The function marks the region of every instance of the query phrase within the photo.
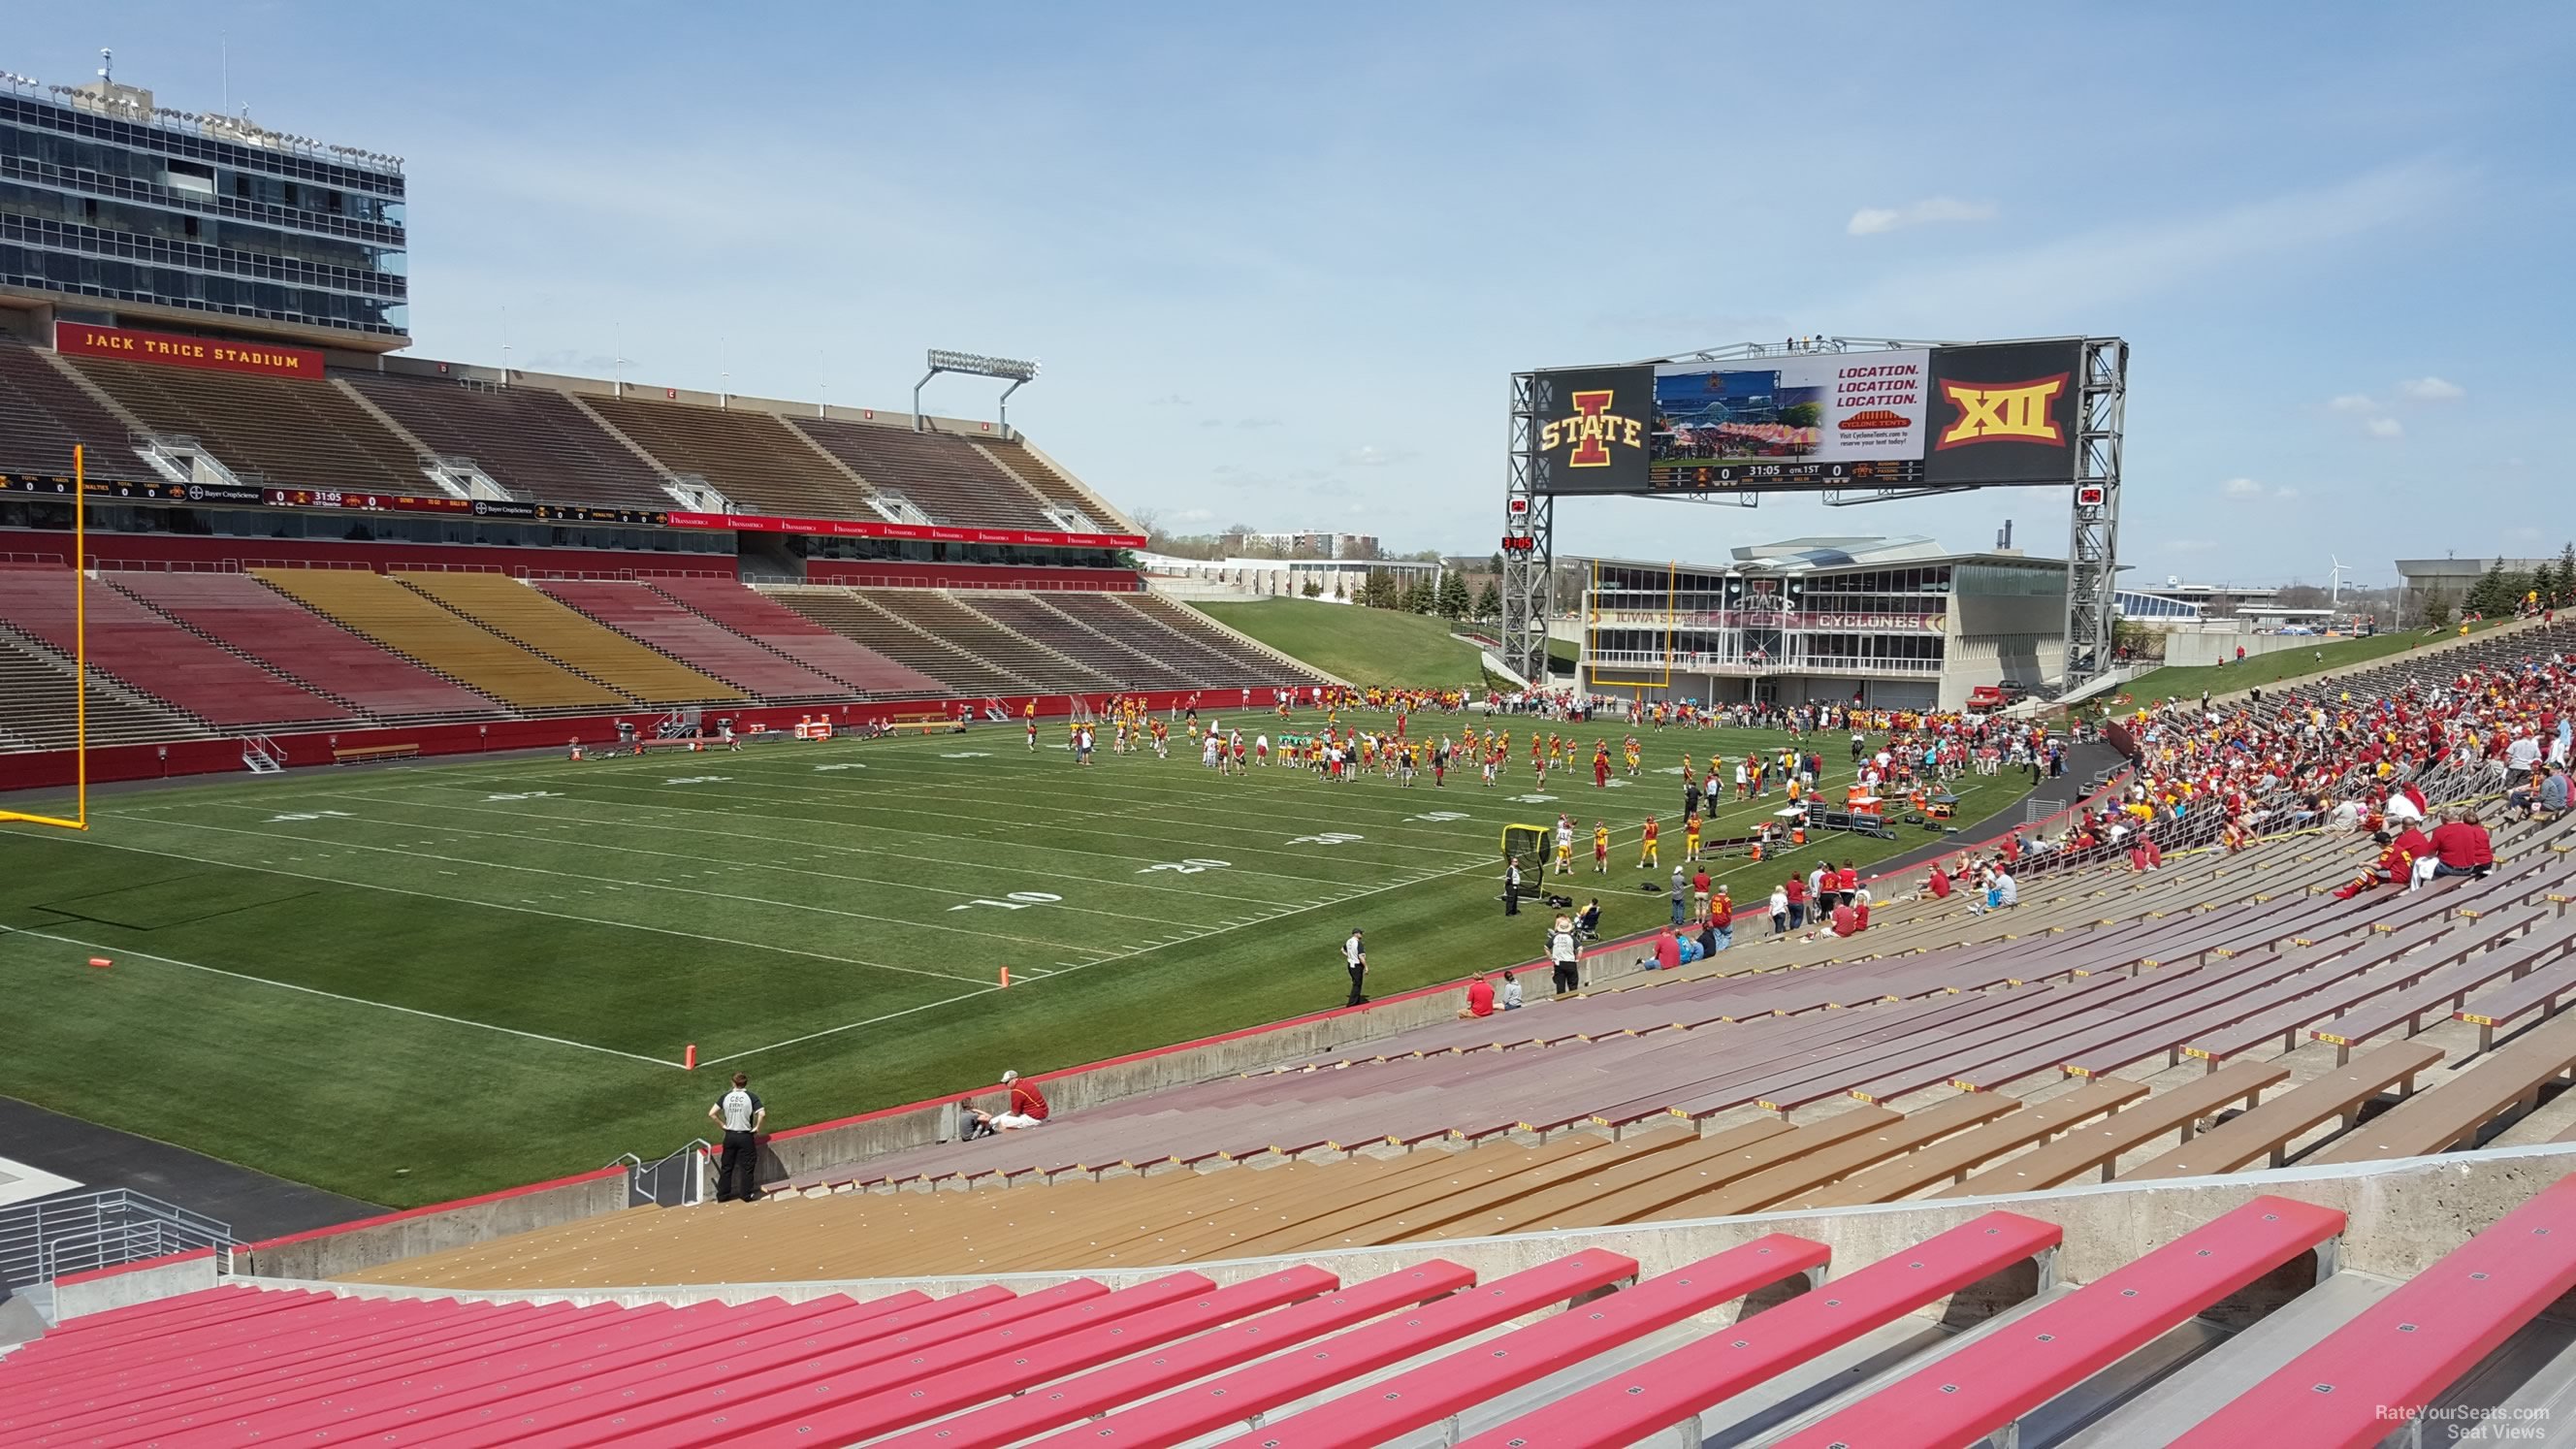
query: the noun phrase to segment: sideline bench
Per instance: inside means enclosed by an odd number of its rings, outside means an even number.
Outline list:
[[[1588,1304],[1556,1314],[1301,1413],[1265,1423],[1249,1437],[1265,1449],[1337,1449],[1341,1446],[1390,1443],[1408,1432],[1441,1422],[1482,1403],[1682,1321],[1803,1274],[1812,1277],[1832,1256],[1826,1245],[1785,1234],[1770,1234]]]
[[[2027,1259],[2051,1255],[2062,1240],[2058,1226],[2009,1212],[1992,1212],[1790,1300],[1462,1442],[1458,1449],[1525,1449],[1529,1446],[1627,1445],[1685,1422],[1721,1402]]]
[[[889,716],[885,721],[885,727],[892,732],[912,730],[925,734],[937,732],[958,732],[960,728],[956,715],[936,712],[914,712]]]
[[[2430,1155],[2472,1143],[2488,1123],[2508,1113],[2518,1117],[2536,1107],[2543,1088],[2576,1067],[2576,1012],[2554,1017],[2447,1080],[2421,1092],[2305,1160],[2317,1164],[2361,1162]]]
[[[334,748],[332,752],[334,764],[353,764],[419,758],[420,748],[416,742],[355,747]]]
[[[1241,1423],[1267,1411],[1518,1318],[1636,1277],[1637,1263],[1630,1257],[1589,1249],[1462,1292],[1412,1312],[1345,1332],[1291,1355],[1269,1359],[1039,1440],[1048,1449],[1112,1440],[1123,1449],[1166,1449]]]
[[[1779,1449],[1826,1449],[1827,1445],[1966,1444],[2005,1429],[2033,1410],[2283,1265],[2339,1236],[2346,1223],[2341,1212],[2267,1194],[1891,1384],[1872,1387],[1866,1398],[1779,1442]],[[2289,1442],[2267,1434],[2233,1442]]]
[[[996,1449],[1071,1424],[1287,1348],[1474,1287],[1475,1275],[1462,1265],[1435,1259],[1261,1316],[883,1441],[885,1448]]]
[[[2541,1192],[2408,1281],[2172,1442],[2197,1449],[2259,1443],[2360,1448],[2376,1444],[2477,1366],[2493,1350],[2576,1284],[2576,1177],[2566,1177]]]
[[[2107,1182],[2120,1156],[2168,1132],[2180,1131],[2182,1142],[2190,1142],[2196,1123],[2240,1099],[2249,1110],[2258,1105],[2261,1093],[2291,1075],[2286,1064],[2245,1060],[2116,1113],[2102,1123],[2072,1129],[2057,1140],[1931,1195],[1935,1199],[2033,1191],[2060,1186],[2096,1169]]]
[[[2289,1143],[2323,1122],[2338,1119],[2350,1127],[2364,1106],[2392,1085],[2408,1091],[2413,1078],[2443,1059],[2442,1050],[2413,1042],[2389,1044],[2278,1096],[2146,1164],[2118,1175],[2118,1181],[2131,1182],[2234,1172],[2260,1159],[2277,1168],[2285,1163]]]

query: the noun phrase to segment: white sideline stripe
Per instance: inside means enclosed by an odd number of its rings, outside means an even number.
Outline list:
[[[474,906],[612,928],[632,930],[773,953],[964,982],[966,978],[916,970],[777,944],[719,937],[636,922],[560,913],[528,905],[515,905],[480,897],[459,897],[380,884],[285,870],[265,861],[258,864],[106,842],[91,836],[76,836],[73,843],[207,865],[258,871],[338,886],[370,890],[467,906]]]
[[[143,959],[242,981],[334,1000],[613,1056],[657,1066],[678,1068],[678,1063],[566,1039],[348,995],[196,963],[129,948],[106,946],[22,928],[0,926],[0,933],[51,941],[105,954]]]
[[[700,1067],[710,1067],[764,1052],[778,1050],[892,1020],[922,1011],[1002,990],[997,983],[954,996],[851,1023],[804,1034],[800,1036],[722,1056],[700,1060]]]

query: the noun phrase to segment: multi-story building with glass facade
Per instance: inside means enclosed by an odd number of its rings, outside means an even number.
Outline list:
[[[51,86],[0,74],[0,328],[44,339],[56,321],[298,341],[310,345],[379,352],[408,345],[404,178],[398,159],[279,133],[237,118],[159,108],[150,91],[102,79],[82,87]]]
[[[1958,708],[1977,685],[2015,682],[2034,688],[2057,677],[2063,668],[2066,564],[2011,551],[1953,554],[1927,538],[1815,538],[1734,549],[1732,564],[1718,567],[1606,560],[1597,562],[1581,615],[1583,683],[1600,693],[1716,703],[1850,701],[1900,708]]]

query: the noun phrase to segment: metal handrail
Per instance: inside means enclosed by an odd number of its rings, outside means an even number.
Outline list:
[[[632,1154],[621,1154],[620,1160],[633,1163],[629,1170],[629,1206],[639,1206],[650,1203],[668,1207],[696,1206],[704,1202],[704,1171],[699,1165],[714,1146],[703,1138],[697,1138],[650,1164],[644,1164]],[[665,1173],[676,1164],[685,1168],[674,1191],[664,1183]]]
[[[43,1199],[0,1210],[0,1285],[25,1286],[49,1281],[63,1273],[111,1267],[172,1252],[228,1246],[234,1238],[228,1224],[125,1188]]]

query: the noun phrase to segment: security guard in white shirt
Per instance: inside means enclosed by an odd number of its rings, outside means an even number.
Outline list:
[[[737,1072],[732,1078],[732,1087],[707,1113],[723,1130],[723,1147],[718,1176],[717,1201],[723,1203],[739,1196],[743,1202],[759,1201],[757,1182],[757,1135],[765,1120],[765,1107],[758,1096],[749,1090],[747,1073]]]

